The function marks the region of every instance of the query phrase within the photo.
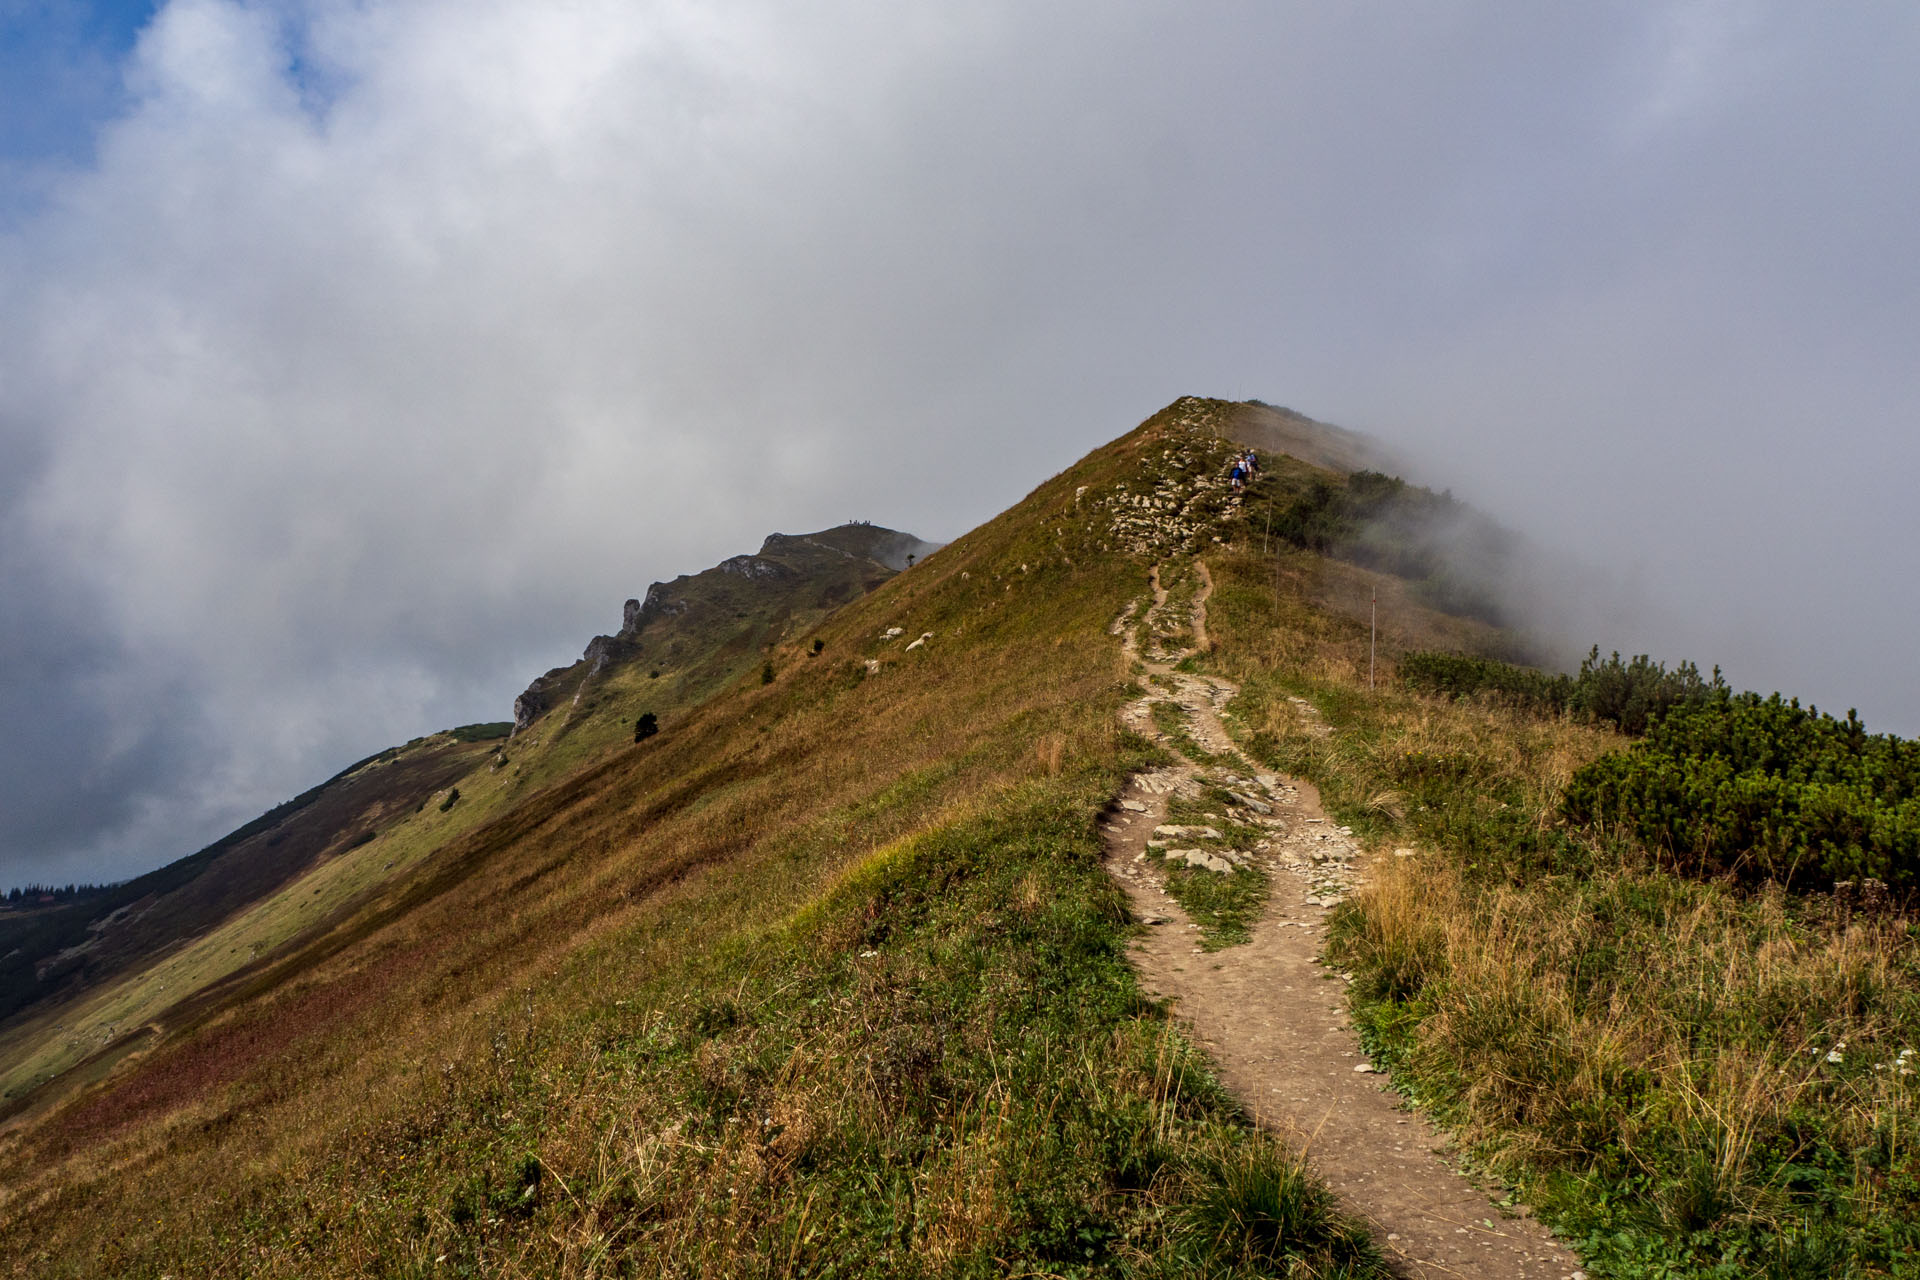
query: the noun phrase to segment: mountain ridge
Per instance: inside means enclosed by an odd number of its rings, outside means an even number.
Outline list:
[[[1751,741],[1757,714],[1789,736],[1815,717],[1682,677],[1670,691],[1688,714],[1638,740],[1547,676],[1503,661],[1516,639],[1484,615],[1450,612],[1449,561],[1420,537],[1460,522],[1444,494],[1273,453],[1241,492],[1225,479],[1245,405],[1186,396],[1037,486],[1011,508],[838,607],[740,628],[726,596],[777,581],[751,558],[707,581],[718,591],[636,629],[649,661],[608,659],[451,791],[295,883],[277,909],[301,931],[69,1087],[0,1122],[0,1273],[41,1276],[822,1275],[1336,1276],[1381,1280],[1450,1255],[1453,1273],[1567,1275],[1575,1261],[1559,1242],[1503,1228],[1506,1209],[1528,1204],[1598,1273],[1634,1280],[1909,1276],[1920,1251],[1919,1131],[1920,935],[1886,892],[1803,890],[1744,860],[1735,879],[1567,805],[1573,778],[1714,793],[1908,832],[1914,811],[1861,792],[1842,812],[1819,787],[1699,752]],[[1390,1081],[1504,1199],[1463,1191],[1457,1212],[1374,1198],[1368,1184],[1428,1139],[1390,1103],[1340,1132],[1347,1201],[1318,1181],[1316,1143],[1276,1132],[1274,1112]],[[1850,719],[1819,727],[1813,764],[1915,760]],[[1340,1088],[1287,1090],[1303,1068],[1256,1033],[1287,1011]],[[1160,997],[1175,982],[1213,991],[1215,1057]],[[1576,679],[1621,693],[1693,670],[1614,660]],[[648,666],[704,610],[715,663]],[[1290,969],[1235,969],[1283,929]],[[1144,986],[1134,951],[1150,934],[1159,978]],[[667,707],[647,736],[629,713]]]

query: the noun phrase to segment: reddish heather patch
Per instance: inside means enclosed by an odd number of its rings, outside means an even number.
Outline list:
[[[407,975],[418,970],[440,946],[428,941],[391,949],[363,967],[297,989],[263,1007],[242,1010],[232,1021],[193,1034],[181,1043],[160,1049],[135,1071],[81,1097],[55,1120],[46,1137],[49,1149],[63,1151],[122,1134],[135,1125],[174,1110],[242,1080],[264,1064],[282,1059],[298,1044],[318,1034],[337,1035],[346,1021],[362,1014]]]

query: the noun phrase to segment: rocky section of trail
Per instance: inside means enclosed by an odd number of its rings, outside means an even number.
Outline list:
[[[1220,523],[1239,503],[1240,495],[1229,486],[1227,466],[1233,450],[1220,434],[1227,405],[1184,396],[1164,411],[1160,444],[1141,459],[1141,476],[1095,496],[1091,506],[1100,513],[1111,544],[1142,556],[1162,557],[1191,554],[1221,540]]]
[[[1170,748],[1179,763],[1134,776],[1104,824],[1107,864],[1149,929],[1132,954],[1144,986],[1173,1005],[1214,1059],[1223,1083],[1259,1121],[1294,1139],[1347,1207],[1372,1225],[1379,1245],[1408,1277],[1472,1276],[1508,1280],[1563,1280],[1576,1274],[1577,1260],[1536,1221],[1502,1211],[1443,1160],[1444,1138],[1386,1088],[1348,1022],[1343,977],[1322,965],[1326,917],[1364,875],[1365,855],[1348,830],[1328,818],[1312,785],[1257,769],[1240,758],[1220,715],[1237,690],[1226,680],[1176,669],[1205,639],[1205,601],[1212,583],[1197,564],[1198,589],[1175,618],[1161,569],[1151,574],[1152,603],[1137,601],[1111,626],[1148,690],[1122,711],[1128,726]],[[1223,945],[1169,893],[1171,880],[1192,868],[1223,877],[1256,873],[1265,878],[1267,898],[1244,943]]]

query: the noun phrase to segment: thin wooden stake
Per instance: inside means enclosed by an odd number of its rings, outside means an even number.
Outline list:
[[[1377,586],[1371,589],[1369,665],[1369,691],[1373,691],[1375,687],[1375,659],[1377,628]]]

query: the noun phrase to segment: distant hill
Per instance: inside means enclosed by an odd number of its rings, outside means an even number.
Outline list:
[[[97,1074],[149,1041],[155,1030],[199,1007],[210,989],[231,984],[355,911],[444,843],[477,822],[632,740],[637,716],[680,713],[760,664],[771,646],[877,586],[938,545],[882,526],[852,523],[808,535],[770,534],[759,551],[650,588],[644,601],[629,600],[619,635],[595,637],[580,662],[546,673],[515,701],[516,721],[464,726],[377,753],[258,817],[200,851],[132,880],[49,906],[0,910],[0,1115],[76,1066]],[[288,886],[328,868],[308,892],[293,895]]]
[[[42,911],[0,911],[0,1040],[19,1016],[41,1002],[69,997],[149,959],[308,871],[319,861],[373,835],[384,823],[469,771],[492,748],[461,740],[458,731],[378,753],[260,816],[198,852],[126,882]]]

